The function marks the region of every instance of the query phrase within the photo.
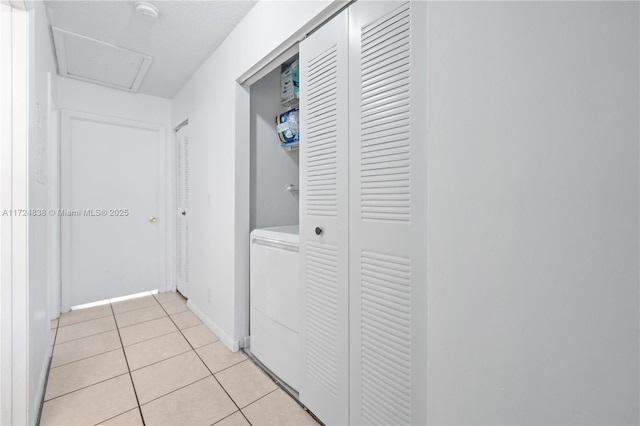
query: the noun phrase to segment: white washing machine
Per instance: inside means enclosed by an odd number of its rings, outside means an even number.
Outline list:
[[[300,378],[299,367],[299,355],[300,347],[299,326],[301,318],[299,295],[299,227],[295,225],[260,229],[255,229],[250,236],[250,351],[262,364],[294,390],[298,390]]]

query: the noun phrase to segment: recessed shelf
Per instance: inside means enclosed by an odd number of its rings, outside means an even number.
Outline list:
[[[297,98],[295,98],[285,102],[282,102],[282,105],[288,109],[288,110],[296,108],[299,108],[299,99]]]
[[[295,150],[299,150],[299,140],[298,142],[284,143],[281,144],[281,146],[285,151],[290,152]]]

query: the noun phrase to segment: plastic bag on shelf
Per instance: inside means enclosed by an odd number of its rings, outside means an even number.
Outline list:
[[[293,143],[299,141],[299,122],[298,109],[294,108],[276,116],[275,123],[276,121],[276,128],[279,138],[282,143]]]

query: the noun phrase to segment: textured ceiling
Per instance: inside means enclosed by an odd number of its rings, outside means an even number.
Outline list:
[[[135,1],[54,1],[46,1],[51,25],[145,54],[153,57],[153,62],[138,92],[168,98],[172,98],[198,67],[218,46],[236,25],[249,11],[257,1],[218,0],[200,1],[149,1],[159,9],[159,17],[156,21],[137,14],[134,10]]]

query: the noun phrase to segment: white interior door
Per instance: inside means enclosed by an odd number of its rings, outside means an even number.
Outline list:
[[[348,77],[348,28],[347,11],[344,11],[300,44],[301,101],[300,210],[300,253],[303,317],[301,332],[301,372],[300,400],[327,424],[347,424],[349,407],[348,354],[349,337],[348,332],[348,207]]]
[[[189,127],[188,124],[179,128],[176,133],[177,149],[177,209],[177,284],[177,288],[183,295],[188,296],[189,290]]]
[[[62,111],[61,164],[62,288],[62,307],[64,312],[71,306],[160,288],[164,270],[162,258],[164,235],[159,199],[159,173],[164,134],[160,126],[77,112]]]
[[[426,191],[426,36],[426,2],[356,2],[350,9],[350,52],[349,56],[350,126],[349,136],[350,148],[350,348],[351,424],[426,424]]]

